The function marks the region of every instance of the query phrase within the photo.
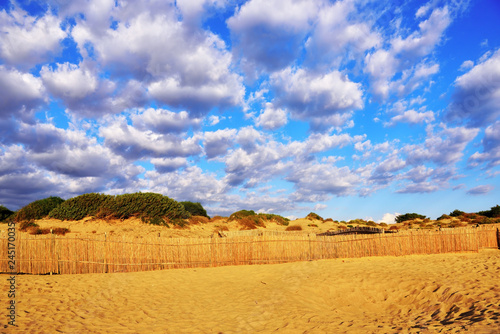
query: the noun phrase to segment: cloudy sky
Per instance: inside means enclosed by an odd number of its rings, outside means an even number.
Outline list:
[[[2,1],[0,7],[0,203],[14,210],[34,200],[52,196],[71,197],[91,191],[112,194],[153,191],[180,200],[200,201],[210,214],[227,215],[242,208],[302,218],[312,210],[322,216],[342,220],[358,218],[390,221],[395,213],[417,212],[433,218],[456,209],[472,212],[500,204],[500,3],[495,0],[372,1],[368,0],[179,0],[119,1],[98,0]]]

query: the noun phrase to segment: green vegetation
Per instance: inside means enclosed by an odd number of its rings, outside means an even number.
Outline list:
[[[497,205],[486,211],[481,211],[477,213],[477,214],[491,218],[499,218],[500,216],[500,205]]]
[[[465,212],[459,210],[455,210],[448,215],[451,217],[457,217],[462,216]]]
[[[184,207],[186,211],[187,211],[193,216],[201,216],[205,217],[210,218],[207,214],[206,210],[203,207],[199,202],[194,203],[189,201],[182,201],[184,202],[180,202]]]
[[[323,218],[317,214],[313,212],[310,212],[306,217],[306,219],[313,220],[319,220],[323,221]]]
[[[70,199],[66,201],[56,208],[49,213],[49,217],[61,220],[80,220],[88,216],[95,216],[105,201],[114,196],[96,193],[88,193]]]
[[[4,222],[5,221],[9,218],[15,213],[4,206],[0,205],[0,222]]]
[[[405,221],[417,219],[425,219],[428,217],[415,213],[405,213],[407,214],[399,215],[397,216],[395,220],[396,220],[396,223],[400,223]]]
[[[237,221],[245,229],[254,229],[258,226],[265,226],[264,221],[271,221],[284,226],[288,226],[290,219],[275,214],[271,214],[261,213],[257,214],[252,210],[240,210],[230,215],[228,221]]]
[[[118,195],[114,196],[101,194],[92,193],[82,195],[68,200],[50,213],[50,217],[62,220],[79,220],[89,216],[106,219],[125,219],[133,217],[139,218],[144,222],[156,225],[168,225],[168,223],[172,223],[176,225],[184,225],[183,219],[190,218],[190,213],[186,211],[183,205],[176,201],[160,194],[152,193],[138,193]]]
[[[55,208],[59,207],[64,200],[59,197],[50,197],[44,199],[35,201],[29,204],[17,211],[13,218],[16,222],[24,221],[40,219],[45,217]]]

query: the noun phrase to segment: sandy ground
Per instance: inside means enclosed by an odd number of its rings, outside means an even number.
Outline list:
[[[54,219],[45,219],[37,220],[36,223],[42,228],[54,228],[58,227],[67,228],[71,231],[67,235],[72,237],[85,236],[93,234],[101,235],[105,233],[110,234],[137,236],[145,236],[152,235],[157,236],[159,232],[163,237],[209,237],[216,231],[227,229],[231,231],[236,231],[244,228],[235,221],[227,222],[227,218],[220,219],[206,223],[188,225],[184,228],[174,227],[157,226],[143,223],[140,219],[128,219],[123,221],[117,220],[106,221],[92,218],[86,218],[79,221],[62,221]],[[290,225],[297,225],[301,226],[304,232],[322,233],[331,230],[338,230],[340,225],[346,225],[327,221],[312,220],[301,218],[290,222]],[[284,231],[288,226],[279,225],[273,222],[266,222],[264,227],[259,227],[259,229]],[[0,229],[6,230],[6,227],[0,226]]]
[[[397,257],[382,257],[290,263],[286,264],[172,270],[151,272],[104,274],[37,276],[17,275],[16,299],[18,328],[4,327],[6,316],[0,316],[0,333],[234,333],[463,333],[500,333],[500,250],[483,250],[477,253]],[[7,275],[0,275],[0,288],[3,292],[1,309],[6,310]]]

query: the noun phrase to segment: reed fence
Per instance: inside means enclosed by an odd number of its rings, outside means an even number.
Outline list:
[[[415,254],[432,254],[456,252],[476,252],[482,248],[499,247],[496,227],[465,228],[436,231],[407,231],[391,234],[320,236],[303,233],[264,233],[260,235],[240,236],[221,238],[178,238],[110,236],[101,236],[90,238],[50,235],[30,235],[18,233],[15,242],[15,272],[37,274],[56,273],[65,274],[103,273],[143,271],[176,268],[210,267],[230,265],[282,263],[297,261],[340,258],[351,258],[371,256],[399,256]],[[8,238],[0,235],[0,272],[12,272],[8,263],[7,249]]]

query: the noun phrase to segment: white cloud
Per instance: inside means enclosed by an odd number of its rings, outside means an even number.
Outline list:
[[[46,94],[41,80],[29,73],[24,73],[14,69],[12,70],[7,69],[4,65],[0,65],[0,89],[2,97],[0,99],[0,119],[9,117],[11,115],[30,115],[34,109],[38,108],[43,103],[46,101]]]
[[[379,45],[382,41],[378,32],[372,31],[372,27],[370,23],[357,9],[354,1],[339,1],[322,7],[318,12],[318,17],[314,27],[313,33],[306,43],[307,55],[310,61],[325,63],[331,65],[339,66],[342,61],[350,60],[368,50]],[[312,63],[308,65],[316,66],[317,64]]]
[[[212,159],[218,156],[226,154],[227,150],[234,145],[237,132],[237,130],[233,129],[222,129],[212,132],[205,132],[204,135],[203,148],[204,146],[205,153],[208,159]]]
[[[387,224],[392,224],[396,223],[396,217],[400,215],[400,213],[385,213],[382,218],[382,219],[378,221],[378,223],[382,223],[383,222]]]
[[[371,76],[372,82],[372,90],[376,97],[382,100],[386,100],[392,91],[396,89],[400,94],[407,94],[422,84],[423,80],[431,75],[436,73],[439,68],[438,64],[426,65],[425,60],[420,65],[414,66],[421,58],[429,55],[440,42],[446,29],[451,24],[451,19],[448,7],[434,9],[428,19],[420,22],[418,30],[403,38],[401,34],[391,39],[389,48],[385,49],[381,48],[369,54],[365,58],[365,72]],[[393,84],[391,81],[398,72],[402,72],[402,78]],[[428,9],[421,7],[418,12],[417,18],[424,16]]]
[[[350,81],[346,75],[338,71],[334,71],[324,74],[316,74],[310,73],[300,68],[287,68],[270,76],[271,82],[276,90],[276,107],[284,107],[291,112],[292,117],[302,120],[317,120],[323,124],[339,126],[338,121],[346,123],[351,111],[362,108],[364,104],[362,97],[361,85]],[[347,115],[347,117],[339,117]]]
[[[467,194],[474,195],[483,195],[487,194],[493,190],[495,188],[491,185],[480,185],[478,186],[477,186],[468,190],[467,193]]]
[[[498,50],[490,56],[489,55],[466,73],[459,77],[455,81],[455,91],[453,95],[453,101],[449,108],[446,116],[448,120],[466,122],[470,127],[484,126],[496,121],[500,115],[500,50]]]
[[[8,13],[4,10],[0,11],[0,57],[6,64],[18,66],[24,69],[28,69],[38,64],[51,60],[53,56],[57,55],[62,49],[60,43],[66,36],[66,32],[61,29],[61,20],[57,17],[52,15],[48,12],[40,17],[33,17],[17,7],[16,7]]]
[[[459,69],[461,71],[467,71],[474,67],[474,62],[470,60],[465,60],[461,65]]]
[[[401,114],[391,118],[390,122],[384,124],[384,126],[392,126],[399,122],[403,122],[412,124],[416,124],[426,122],[424,123],[429,123],[435,120],[434,114],[432,111],[422,112],[418,112],[414,110],[407,110]]]
[[[403,150],[407,152],[407,162],[413,165],[417,165],[421,163],[431,161],[439,165],[449,165],[458,162],[463,156],[465,147],[478,135],[478,129],[470,129],[462,127],[452,128],[451,129],[441,124],[442,130],[438,132],[432,132],[432,126],[428,130],[428,136],[424,143],[419,145],[406,145]]]
[[[312,21],[317,15],[319,1],[301,0],[285,0],[281,1],[271,0],[251,0],[242,5],[232,18],[227,19],[227,24],[230,29],[237,48],[241,53],[245,61],[268,70],[276,70],[286,67],[297,56],[301,43],[305,37],[307,32],[311,27]]]
[[[63,64],[57,64],[57,69],[51,70],[47,65],[43,66],[40,73],[45,85],[51,93],[60,98],[77,99],[81,99],[92,93],[97,89],[98,81],[95,75],[87,69],[82,68],[75,64],[65,63]]]
[[[159,172],[160,173],[169,173],[179,169],[188,165],[187,159],[182,157],[178,157],[174,158],[154,158],[149,161],[155,166],[155,170]]]
[[[287,115],[285,110],[279,108],[275,108],[273,104],[268,102],[263,112],[257,117],[256,121],[256,125],[268,130],[273,130],[279,128],[283,126],[287,123]]]
[[[115,75],[131,75],[138,80],[143,80],[153,98],[174,107],[184,107],[197,114],[207,114],[215,105],[222,108],[242,104],[244,90],[240,76],[231,72],[232,56],[226,49],[225,43],[217,36],[208,32],[192,31],[176,19],[172,10],[158,13],[140,12],[118,22],[116,29],[109,29],[95,33],[89,23],[80,19],[71,33],[83,54],[90,43],[98,60]],[[118,19],[128,13],[126,7],[117,9],[116,15]]]
[[[491,168],[500,165],[500,121],[498,121],[493,124],[487,127],[485,130],[484,138],[482,139],[483,153],[476,152],[469,157],[469,165],[474,167],[486,162],[488,168]]]
[[[138,109],[136,113],[131,115],[131,119],[135,127],[142,130],[151,130],[157,133],[167,134],[170,133],[180,133],[186,131],[190,128],[200,126],[202,119],[200,118],[191,118],[185,110],[177,113],[167,110],[159,108],[157,109],[149,108],[147,109]]]
[[[138,159],[146,157],[184,157],[201,154],[201,148],[198,142],[201,138],[196,135],[185,139],[179,136],[171,136],[154,132],[150,130],[146,130],[142,131],[132,126],[128,125],[125,119],[121,117],[113,118],[113,122],[104,126],[99,129],[100,136],[104,138],[104,144],[117,154],[130,159]]]

